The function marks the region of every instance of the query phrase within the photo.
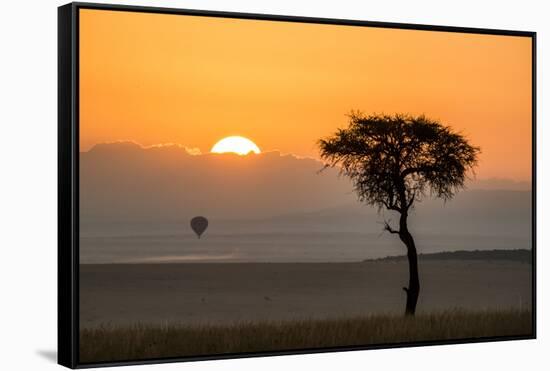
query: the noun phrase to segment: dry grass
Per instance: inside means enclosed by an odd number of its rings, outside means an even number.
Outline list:
[[[343,346],[359,346],[417,341],[461,339],[485,337],[530,335],[532,331],[531,312],[514,310],[473,312],[454,310],[428,314],[419,314],[413,318],[387,315],[375,315],[356,318],[276,322],[238,323],[224,326],[216,325],[150,325],[138,324],[126,327],[104,326],[93,329],[82,329],[80,335],[80,359],[81,363],[92,362],[134,360],[156,358],[194,356],[233,353],[270,351]]]

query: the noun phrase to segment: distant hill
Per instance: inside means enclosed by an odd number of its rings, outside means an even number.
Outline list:
[[[193,216],[204,215],[211,219],[249,219],[264,218],[285,213],[322,209],[355,202],[356,197],[348,180],[338,177],[338,171],[332,168],[320,173],[324,165],[317,160],[276,152],[266,152],[244,156],[233,154],[210,154],[194,155],[190,149],[176,145],[170,145],[145,148],[131,142],[118,142],[107,144],[98,144],[89,151],[80,154],[80,202],[81,222],[108,225],[114,223],[141,222],[149,224],[180,221],[185,223]]]
[[[530,264],[532,261],[532,251],[525,249],[517,249],[515,250],[495,250],[479,251],[481,250],[468,251],[462,250],[450,252],[442,252],[426,254],[419,254],[419,260],[481,260],[504,261],[513,261]],[[392,256],[376,259],[369,259],[363,261],[383,261],[387,262],[398,261],[403,261],[408,258],[404,256]]]
[[[339,177],[336,169],[321,171],[323,164],[314,159],[275,152],[239,156],[234,154],[198,154],[191,149],[178,145],[144,147],[132,142],[101,143],[80,155],[80,238],[154,236],[161,237],[142,249],[156,255],[173,255],[189,244],[176,239],[194,235],[189,226],[189,219],[200,214],[209,219],[208,235],[212,244],[207,250],[205,239],[193,254],[216,253],[222,255],[231,253],[242,258],[273,259],[283,257],[289,261],[354,261],[403,253],[403,244],[395,237],[382,232],[384,219],[395,225],[399,218],[394,212],[382,211],[379,215],[376,208],[359,202],[348,179]],[[479,180],[447,202],[427,197],[410,211],[409,227],[415,237],[420,252],[427,253],[462,250],[531,249],[532,195],[530,190],[514,190],[521,187],[508,180]],[[136,242],[86,240],[82,244],[93,255],[115,252],[126,258],[136,258]],[[161,240],[167,236],[178,236],[171,239]],[[149,240],[140,239],[142,244]]]

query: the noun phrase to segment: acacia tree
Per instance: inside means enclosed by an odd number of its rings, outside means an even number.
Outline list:
[[[469,144],[465,137],[440,123],[423,116],[413,116],[400,114],[390,115],[365,115],[359,112],[352,112],[349,116],[349,126],[345,129],[339,129],[334,135],[319,141],[321,157],[326,161],[325,167],[339,167],[340,174],[350,178],[360,201],[378,207],[379,212],[384,209],[399,213],[399,226],[394,228],[387,220],[383,228],[391,234],[397,234],[406,247],[409,266],[409,285],[402,288],[406,293],[406,315],[414,315],[420,290],[417,257],[417,251],[413,237],[408,228],[409,213],[415,204],[427,196],[433,196],[447,200],[452,198],[458,190],[462,189],[468,174],[477,163],[477,159],[480,149]]]

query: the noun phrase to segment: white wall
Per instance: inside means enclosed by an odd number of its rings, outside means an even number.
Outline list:
[[[57,368],[53,360],[56,347],[56,55],[56,7],[64,3],[52,0],[22,1],[11,0],[2,3],[0,26],[0,89],[1,95],[0,154],[0,243],[2,255],[0,262],[0,312],[0,368],[8,370],[44,370]],[[507,29],[533,30],[538,32],[538,122],[539,204],[538,269],[538,339],[534,341],[509,342],[339,353],[149,366],[139,369],[180,370],[280,370],[284,369],[349,370],[386,370],[401,369],[444,370],[485,369],[514,370],[523,369],[542,370],[548,362],[549,336],[548,274],[545,269],[550,258],[545,249],[550,240],[543,232],[550,227],[549,216],[550,199],[547,184],[549,179],[550,145],[543,148],[542,143],[550,143],[550,134],[544,125],[545,103],[542,88],[550,86],[544,66],[549,64],[549,26],[545,1],[464,0],[451,2],[438,0],[362,1],[235,0],[229,1],[218,0],[166,1],[124,1],[132,4],[308,16]]]

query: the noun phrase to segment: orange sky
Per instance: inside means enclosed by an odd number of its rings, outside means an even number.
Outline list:
[[[80,10],[80,141],[83,152],[99,142],[131,140],[147,145],[172,142],[198,148],[207,153],[214,143],[225,136],[240,135],[250,138],[263,150],[278,150],[304,156],[318,157],[317,140],[347,125],[346,114],[354,108],[365,112],[425,114],[459,130],[483,151],[477,172],[478,178],[498,177],[529,181],[531,174],[531,38],[358,27],[228,19],[96,10]]]

